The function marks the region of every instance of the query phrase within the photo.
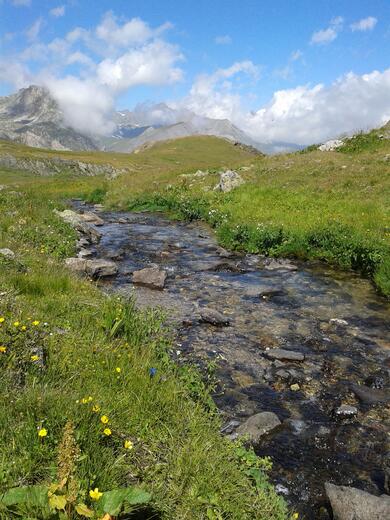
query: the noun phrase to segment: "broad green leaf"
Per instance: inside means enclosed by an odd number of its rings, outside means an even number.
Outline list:
[[[49,505],[51,509],[64,510],[66,506],[67,502],[65,497],[60,495],[55,495],[54,493],[49,499]]]
[[[92,518],[94,515],[94,511],[88,508],[85,504],[81,503],[77,505],[76,505],[75,509],[78,514],[87,518]]]
[[[26,504],[31,507],[38,508],[42,508],[48,505],[48,488],[45,486],[38,485],[36,486],[28,486],[22,487],[12,488],[7,491],[2,495],[0,495],[0,502],[7,506],[22,504]]]
[[[102,498],[99,504],[99,508],[103,510],[103,512],[108,513],[113,516],[118,515],[125,504],[134,505],[144,504],[149,502],[151,498],[151,495],[142,489],[135,487],[131,487],[127,488],[123,488],[117,489],[104,493]]]

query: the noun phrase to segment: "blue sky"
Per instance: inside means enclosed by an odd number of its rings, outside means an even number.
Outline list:
[[[186,104],[199,112],[207,109],[210,116],[228,116],[243,127],[245,114],[256,111],[259,137],[266,124],[280,117],[280,104],[293,115],[288,102],[296,104],[297,88],[303,87],[298,96],[305,114],[309,109],[308,104],[322,105],[332,95],[340,96],[340,87],[335,94],[335,83],[351,72],[358,78],[379,70],[381,84],[379,89],[377,78],[371,77],[360,86],[347,79],[346,86],[358,100],[371,99],[367,114],[372,111],[375,96],[380,96],[374,114],[387,113],[386,93],[388,77],[385,73],[390,67],[390,0],[322,0],[287,0],[283,1],[237,0],[192,1],[184,0],[102,1],[96,2],[76,1],[0,0],[0,94],[7,94],[30,82],[43,83],[56,93],[59,100],[71,96],[58,81],[67,77],[91,86],[91,94],[108,95],[116,108],[129,107],[146,100]],[[139,80],[112,82],[112,74],[122,66],[124,76],[139,76]],[[84,36],[77,36],[70,49],[68,36],[77,27],[82,28]],[[48,50],[51,42],[66,42],[69,48],[58,51]],[[268,114],[268,120],[259,121],[261,107],[270,107],[274,103],[273,112]],[[371,125],[377,122],[369,118],[360,120],[352,119],[350,125]],[[134,66],[156,69],[144,76]],[[142,27],[127,25],[134,18],[140,19]],[[288,137],[284,131],[275,131],[275,139]],[[320,95],[312,90],[319,84],[324,85]],[[255,123],[245,129],[256,135]],[[275,92],[286,93],[279,96],[279,105],[275,104]],[[370,83],[368,92],[360,92],[366,83]],[[160,71],[156,63],[150,63],[154,58],[161,63]],[[123,35],[128,42],[119,41]]]

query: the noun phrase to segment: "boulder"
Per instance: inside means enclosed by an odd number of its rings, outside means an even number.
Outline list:
[[[81,274],[86,274],[93,278],[99,278],[103,277],[112,276],[117,273],[118,269],[115,263],[111,261],[98,259],[94,260],[89,260],[82,258],[69,258],[65,260],[65,265],[74,272]]]
[[[77,255],[78,258],[82,258],[83,259],[91,257],[93,255],[92,251],[91,251],[87,249],[81,248],[83,249],[80,249]]]
[[[265,352],[264,354],[267,358],[275,360],[286,361],[304,361],[305,357],[303,353],[295,351],[288,350],[275,348],[276,349],[271,349]]]
[[[81,221],[93,224],[97,226],[101,226],[105,224],[104,220],[94,213],[92,212],[85,212],[80,215]]]
[[[95,244],[99,243],[99,242],[101,238],[101,233],[94,228],[83,222],[79,222],[75,227],[75,228],[83,237],[87,239],[90,243]]]
[[[375,496],[356,488],[341,486],[337,486],[330,483],[325,483],[325,490],[331,504],[335,520],[384,520],[390,518],[390,496],[386,495],[379,496]]]
[[[167,275],[167,273],[163,270],[161,270],[157,267],[149,267],[151,268],[146,268],[133,272],[133,276],[132,281],[135,284],[142,285],[148,287],[152,289],[162,290],[164,287]]]
[[[272,412],[261,412],[252,416],[245,421],[237,430],[238,437],[246,437],[249,439],[250,443],[254,445],[258,443],[262,437],[281,425],[280,421],[276,414]]]
[[[65,265],[72,271],[76,273],[85,273],[87,264],[87,260],[86,260],[82,258],[67,258],[65,261]]]
[[[117,274],[118,270],[116,263],[109,260],[98,259],[94,260],[87,260],[86,265],[86,273],[90,276],[95,279],[105,277],[113,276]]]
[[[324,143],[318,147],[318,150],[323,151],[333,151],[340,147],[344,145],[344,141],[343,140],[335,139],[334,140],[330,140]]]
[[[7,248],[3,248],[1,249],[0,250],[0,256],[1,256],[9,260],[10,260],[14,259],[16,255],[15,254],[13,251]]]
[[[69,224],[73,227],[75,227],[82,222],[82,220],[81,215],[72,210],[67,209],[63,211],[59,211],[55,209],[54,213],[64,221]]]
[[[219,182],[214,189],[215,191],[228,192],[244,183],[244,181],[240,175],[236,171],[228,170],[221,173]]]
[[[221,313],[215,310],[210,308],[205,307],[200,309],[200,321],[211,324],[215,326],[226,326],[230,325],[231,320],[225,316]]]

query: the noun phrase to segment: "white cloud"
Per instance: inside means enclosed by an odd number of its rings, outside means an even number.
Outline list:
[[[311,87],[306,85],[286,90],[275,92],[270,103],[253,114],[241,114],[240,119],[235,122],[245,130],[255,139],[262,141],[278,140],[306,144],[323,141],[341,134],[377,126],[390,119],[390,68],[382,72],[375,71],[369,74],[359,75],[349,73],[328,87],[321,84]]]
[[[154,85],[169,84],[182,80],[182,72],[180,68],[175,67],[175,63],[184,59],[176,47],[161,40],[157,40],[140,48],[136,48],[129,51],[122,55],[117,60],[109,59],[104,60],[97,66],[97,78],[100,83],[109,87],[115,90],[124,90],[134,86],[143,84]]]
[[[65,5],[61,5],[57,7],[50,10],[49,13],[52,16],[57,18],[65,15]]]
[[[368,31],[373,29],[376,25],[378,20],[374,17],[370,16],[368,17],[360,20],[350,25],[350,27],[353,32],[358,31]]]
[[[224,35],[222,36],[217,36],[215,39],[215,43],[219,45],[228,45],[232,43],[232,38],[228,35]]]
[[[173,26],[169,22],[155,28],[138,18],[127,20],[119,20],[111,13],[107,13],[96,27],[88,30],[81,27],[74,28],[63,38],[56,38],[48,43],[42,43],[39,39],[39,33],[45,21],[40,18],[25,32],[31,44],[15,56],[0,58],[0,81],[14,84],[18,88],[34,83],[46,86],[62,108],[67,122],[78,130],[86,132],[105,133],[112,131],[111,116],[116,97],[130,88],[139,85],[161,85],[172,84],[181,80],[184,72],[178,65],[184,58],[178,47],[167,42],[163,37],[163,33]],[[31,74],[25,64],[33,63],[36,74]],[[69,74],[68,66],[72,66],[72,75]],[[12,60],[12,67],[6,65]],[[7,75],[7,68],[11,69]]]
[[[107,134],[113,131],[114,126],[111,120],[114,104],[112,93],[107,89],[90,80],[84,80],[71,76],[60,79],[52,77],[42,77],[41,82],[48,88],[63,110],[65,121],[71,126],[82,132],[93,132]]]
[[[16,7],[30,6],[31,4],[31,0],[12,0],[12,5],[14,5]]]
[[[26,32],[27,38],[31,41],[36,40],[41,30],[43,24],[43,20],[41,17],[36,20]]]
[[[119,48],[124,48],[130,45],[145,43],[151,39],[159,36],[165,31],[172,28],[172,24],[166,23],[154,29],[153,29],[145,22],[139,18],[134,18],[122,24],[123,25],[118,24],[118,19],[112,12],[108,12],[104,16],[101,22],[96,29],[96,36],[107,44]]]
[[[288,63],[284,67],[280,68],[274,70],[274,75],[283,79],[286,80],[292,77],[293,76],[294,68],[294,63],[300,60],[303,61],[303,55],[302,51],[298,50],[292,52],[289,58]]]
[[[221,119],[227,118],[232,119],[239,116],[241,109],[241,99],[239,94],[235,92],[233,83],[237,76],[243,74],[255,80],[259,78],[260,68],[247,59],[246,61],[238,62],[227,68],[218,70],[212,74],[205,74],[198,76],[192,86],[188,96],[178,105],[184,106],[198,114],[214,118]]]
[[[338,34],[342,29],[344,20],[341,16],[337,16],[331,20],[328,28],[317,31],[312,34],[311,41],[312,44],[327,44],[333,41],[337,38]]]

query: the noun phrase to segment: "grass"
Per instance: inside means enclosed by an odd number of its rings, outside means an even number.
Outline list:
[[[53,208],[62,208],[66,199],[82,195],[98,202],[108,196],[113,185],[104,179],[73,177],[40,178],[21,172],[0,171],[0,183],[8,186],[0,192],[0,247],[8,247],[16,253],[15,259],[0,258],[0,363],[2,371],[2,398],[0,402],[0,491],[0,518],[58,519],[63,518],[129,518],[129,512],[143,507],[142,518],[181,519],[252,519],[283,520],[288,517],[285,505],[268,484],[265,471],[269,463],[219,435],[220,421],[210,398],[209,390],[196,370],[190,367],[180,368],[171,363],[169,335],[162,326],[162,316],[158,310],[138,311],[132,302],[104,295],[91,283],[72,276],[63,266],[63,259],[74,254],[75,232],[54,215]],[[222,142],[214,158],[216,166],[226,161],[226,143]],[[193,154],[191,170],[206,161]],[[104,494],[97,502],[90,493],[96,488]],[[173,172],[161,167],[161,178],[177,175]],[[114,515],[112,504],[114,497],[120,506]],[[139,189],[147,180],[136,179]],[[239,151],[233,163],[243,160]],[[147,506],[136,506],[137,502],[148,502]],[[229,146],[227,151],[233,155],[236,150]]]

